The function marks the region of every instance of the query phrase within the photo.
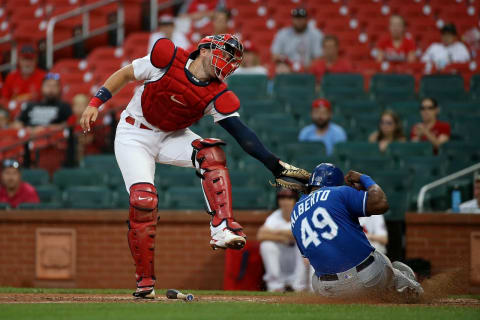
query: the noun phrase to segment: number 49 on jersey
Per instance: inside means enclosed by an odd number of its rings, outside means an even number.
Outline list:
[[[316,247],[321,244],[318,233],[323,229],[328,226],[330,230],[328,231],[321,232],[320,235],[323,239],[328,240],[334,239],[337,235],[338,231],[338,227],[336,223],[335,223],[326,209],[322,207],[318,207],[313,213],[311,220],[313,224],[314,228],[312,228],[310,223],[307,217],[304,218],[301,223],[301,234],[302,244],[305,249],[312,243]]]

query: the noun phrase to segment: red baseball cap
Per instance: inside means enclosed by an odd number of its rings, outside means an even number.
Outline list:
[[[20,57],[28,59],[34,59],[36,56],[36,51],[33,45],[26,44],[21,47],[19,54]]]
[[[319,98],[319,99],[314,100],[312,104],[312,109],[317,108],[324,107],[330,110],[331,110],[331,104],[327,99],[323,98]]]

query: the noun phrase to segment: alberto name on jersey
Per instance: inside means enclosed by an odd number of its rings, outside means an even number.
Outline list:
[[[302,197],[295,206],[291,214],[291,228],[300,251],[304,257],[308,258],[317,275],[340,273],[354,267],[364,260],[375,249],[370,245],[357,218],[365,216],[365,209],[367,197],[367,192],[357,190],[348,186],[340,186],[338,187],[325,187]]]

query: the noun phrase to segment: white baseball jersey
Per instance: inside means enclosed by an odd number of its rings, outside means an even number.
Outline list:
[[[381,236],[388,236],[388,233],[383,215],[372,215],[368,217],[360,217],[359,220],[360,225],[363,227],[367,235],[369,234]],[[386,246],[375,241],[370,241],[370,242],[374,248],[384,254],[386,254]]]

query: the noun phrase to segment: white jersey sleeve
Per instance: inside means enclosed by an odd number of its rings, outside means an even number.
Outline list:
[[[151,63],[150,58],[150,54],[142,58],[135,59],[132,63],[135,78],[138,80],[154,80],[160,78],[164,74],[165,70],[154,67]]]
[[[213,120],[215,123],[229,117],[237,116],[238,117],[240,116],[238,112],[234,112],[226,115],[219,112],[214,108],[213,102],[211,102],[207,107],[205,110],[204,114],[207,115],[211,115],[213,118]]]

